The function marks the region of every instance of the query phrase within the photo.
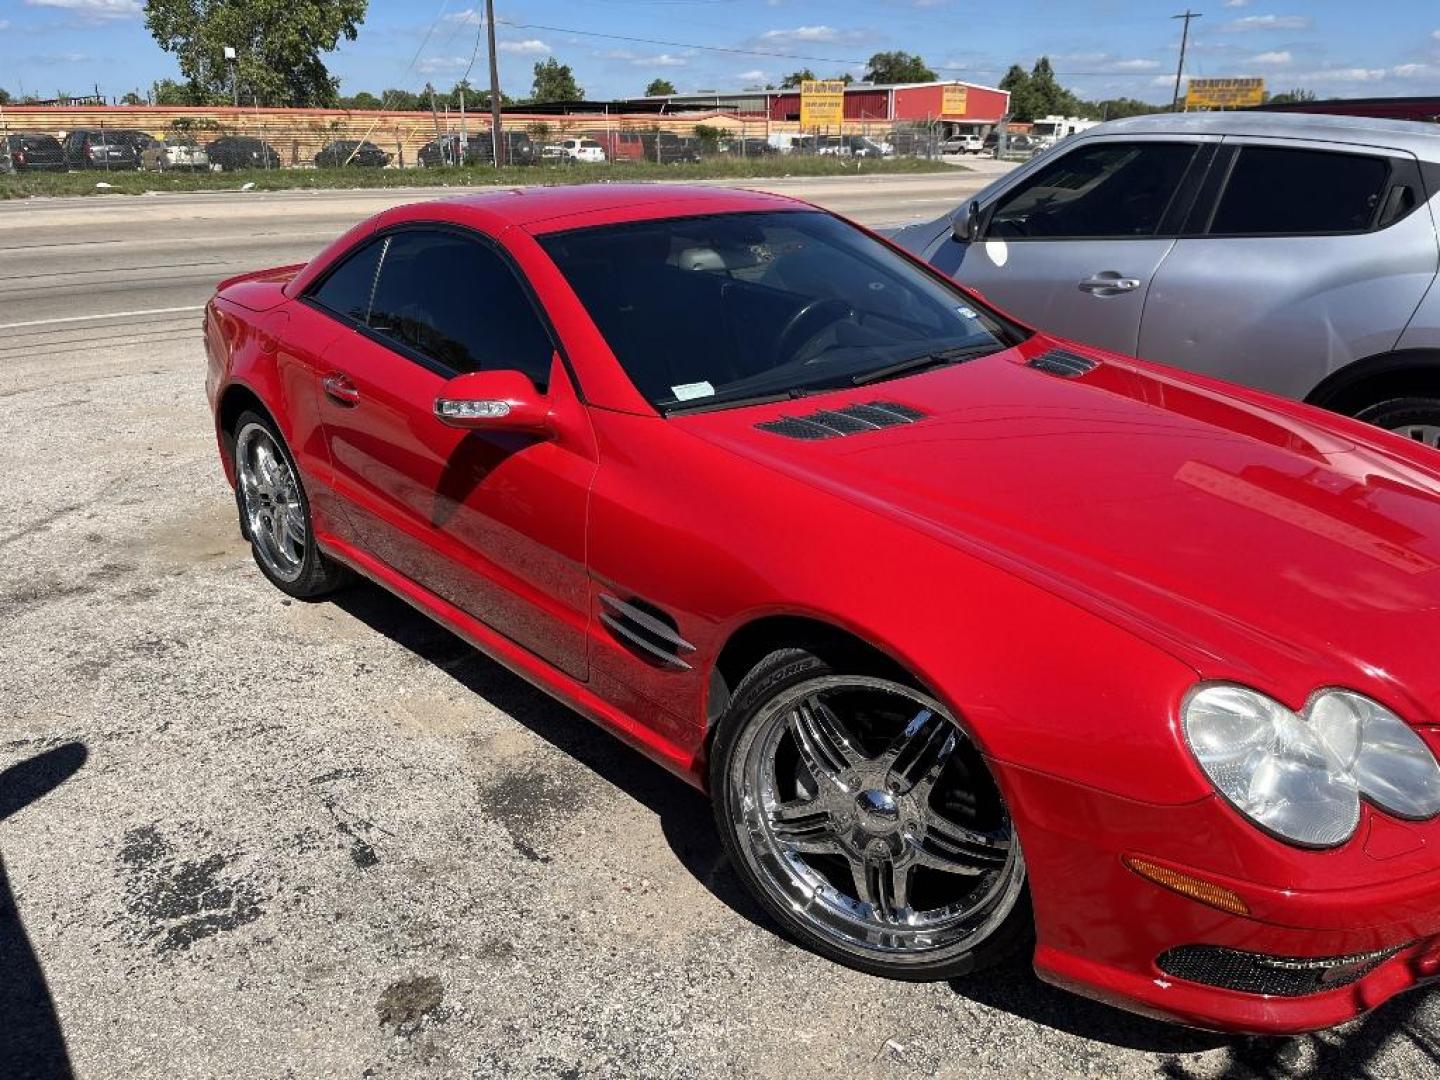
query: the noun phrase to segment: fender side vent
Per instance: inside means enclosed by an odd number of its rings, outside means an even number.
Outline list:
[[[786,437],[801,440],[818,440],[848,436],[899,425],[913,423],[923,418],[925,414],[909,406],[892,402],[875,401],[864,403],[855,403],[835,410],[822,410],[802,416],[785,416],[755,425],[758,429]]]
[[[1351,984],[1364,977],[1403,947],[1394,947],[1360,954],[1320,958],[1271,956],[1209,945],[1187,945],[1169,949],[1157,958],[1156,965],[1167,974],[1189,981],[1246,993],[1285,997],[1298,997]]]
[[[1059,377],[1075,378],[1089,373],[1099,366],[1097,361],[1075,353],[1060,349],[1052,349],[1029,360],[1027,366]]]
[[[605,592],[599,596],[604,609],[600,615],[601,621],[618,641],[632,652],[651,663],[688,671],[692,666],[681,656],[695,651],[695,647],[681,636],[673,618],[663,611],[636,598],[624,601]]]

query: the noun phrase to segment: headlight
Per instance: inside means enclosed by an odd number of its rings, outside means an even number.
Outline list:
[[[1297,844],[1331,848],[1352,836],[1359,820],[1359,793],[1355,780],[1346,774],[1313,729],[1283,705],[1255,691],[1232,685],[1211,685],[1194,692],[1185,706],[1184,725],[1190,749],[1211,781],[1236,808],[1265,829]]]
[[[1440,813],[1440,769],[1425,743],[1389,709],[1357,693],[1330,689],[1315,696],[1301,715],[1257,691],[1235,685],[1215,684],[1199,688],[1188,697],[1182,718],[1187,742],[1198,763],[1220,793],[1253,822],[1282,838],[1307,847],[1332,847],[1348,841],[1358,825],[1361,794],[1397,816],[1418,819]]]
[[[1312,726],[1345,771],[1354,778],[1362,794],[1395,816],[1410,819],[1425,819],[1440,813],[1440,767],[1425,742],[1393,712],[1373,700],[1349,691],[1327,690],[1314,698],[1306,710]]]

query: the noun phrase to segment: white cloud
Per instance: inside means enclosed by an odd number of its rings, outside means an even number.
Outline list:
[[[553,51],[546,43],[538,39],[526,39],[517,41],[498,41],[496,47],[499,52],[518,54],[547,54]]]
[[[1108,64],[1108,70],[1120,73],[1135,73],[1155,70],[1161,66],[1158,61],[1147,59],[1119,59]]]
[[[754,69],[749,71],[739,73],[734,77],[742,83],[748,83],[763,82],[766,78],[766,72],[759,69]]]
[[[1292,53],[1286,50],[1279,50],[1259,53],[1251,58],[1251,62],[1258,65],[1267,65],[1272,66],[1289,64],[1292,60]]]
[[[0,20],[0,31],[8,30],[11,24],[8,20]]]
[[[1247,6],[1250,0],[1225,0],[1224,5],[1227,8],[1239,8]]]
[[[57,9],[77,14],[89,20],[125,19],[139,16],[143,10],[140,0],[24,0],[28,6]]]
[[[801,26],[790,29],[778,29],[766,31],[760,36],[765,40],[785,40],[827,42],[835,42],[839,37],[841,32],[835,28],[824,25]]]
[[[1393,67],[1392,74],[1396,77],[1402,79],[1433,78],[1440,74],[1440,68],[1433,64],[1421,63],[1407,63]]]
[[[1224,24],[1221,29],[1227,32],[1241,32],[1283,30],[1291,31],[1308,29],[1312,22],[1307,16],[1289,15],[1271,15],[1246,16]]]
[[[91,59],[88,55],[76,52],[65,52],[67,53],[54,54],[38,57],[42,62],[49,63],[64,63],[68,64],[89,62]]]
[[[668,53],[650,54],[641,54],[629,49],[614,49],[596,53],[599,58],[623,62],[636,67],[675,67],[684,66],[689,62],[687,58]]]
[[[1288,75],[1297,85],[1335,83],[1351,84],[1376,82],[1385,79],[1388,73],[1385,68],[1368,68],[1352,67],[1350,68],[1328,68]]]
[[[469,56],[454,56],[450,57],[431,57],[420,60],[416,66],[416,70],[423,75],[433,75],[463,70],[469,63]]]

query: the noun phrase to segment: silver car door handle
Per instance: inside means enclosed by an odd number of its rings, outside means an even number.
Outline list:
[[[1098,294],[1113,294],[1133,291],[1139,288],[1141,284],[1140,279],[1129,277],[1123,277],[1116,273],[1106,272],[1081,281],[1077,284],[1080,290]]]

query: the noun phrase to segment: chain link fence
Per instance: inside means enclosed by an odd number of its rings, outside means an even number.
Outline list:
[[[332,168],[439,168],[496,164],[558,169],[580,164],[644,162],[666,165],[721,159],[771,158],[783,155],[863,160],[895,157],[940,158],[947,132],[942,124],[865,122],[834,131],[801,131],[796,123],[734,114],[646,117],[579,114],[504,118],[498,156],[487,114],[439,113],[288,113],[283,110],[226,110],[34,109],[0,108],[0,139],[4,139],[7,163],[13,170],[214,171]]]

